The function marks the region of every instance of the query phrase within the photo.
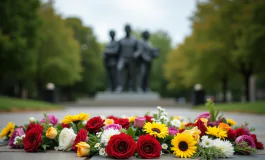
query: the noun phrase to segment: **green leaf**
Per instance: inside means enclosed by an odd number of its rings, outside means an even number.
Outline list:
[[[46,144],[42,144],[41,147],[42,147],[45,152],[46,150],[46,148],[50,146]]]
[[[69,124],[76,134],[78,133],[76,125],[73,123],[69,123]]]
[[[135,137],[135,133],[132,128],[133,127],[131,127],[127,129],[127,134],[131,135],[134,140]]]

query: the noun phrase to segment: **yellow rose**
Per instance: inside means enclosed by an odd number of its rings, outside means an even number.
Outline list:
[[[196,127],[198,126],[195,127],[190,130],[186,130],[182,133],[190,133],[196,142],[197,141],[199,144],[200,138],[201,131]]]
[[[89,155],[90,151],[90,145],[85,142],[80,142],[76,145],[77,149],[77,156],[81,157],[85,157]]]
[[[218,126],[218,128],[222,130],[227,131],[231,128],[230,127],[228,124],[221,122]]]
[[[129,122],[134,122],[134,121],[136,117],[137,116],[131,116],[133,117],[128,117]]]
[[[105,122],[104,123],[106,126],[114,123],[114,120],[112,119],[105,119]]]
[[[57,135],[57,130],[53,127],[52,127],[48,128],[48,130],[46,132],[46,137],[50,139],[54,139]]]

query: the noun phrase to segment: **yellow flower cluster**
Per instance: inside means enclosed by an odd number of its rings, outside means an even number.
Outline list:
[[[69,115],[69,114],[65,116],[63,120],[62,119],[62,123],[67,124],[71,123],[74,122],[72,123],[78,122],[82,120],[88,120],[89,116],[89,114],[86,114],[82,112],[80,114],[74,115]]]
[[[199,142],[200,141],[200,137],[201,131],[196,127],[198,126],[195,127],[190,130],[186,130],[182,133],[187,133],[191,134],[195,141]]]
[[[217,128],[216,126],[212,127],[208,126],[210,127],[207,127],[207,131],[205,133],[209,135],[212,135],[218,138],[223,139],[226,137],[227,137],[227,131],[220,129],[222,128]]]
[[[2,139],[6,137],[11,137],[12,134],[15,128],[15,124],[11,122],[7,122],[9,123],[6,125],[7,126],[3,128],[0,134],[0,139]]]

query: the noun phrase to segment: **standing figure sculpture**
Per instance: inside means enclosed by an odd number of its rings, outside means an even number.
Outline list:
[[[149,87],[150,76],[152,64],[152,60],[156,57],[157,57],[159,53],[159,49],[153,48],[152,45],[148,40],[150,36],[149,32],[148,31],[144,31],[142,34],[142,39],[139,41],[138,45],[137,50],[134,54],[134,57],[138,60],[139,66],[139,74],[137,80],[138,86],[142,86],[141,87],[144,92],[146,92],[150,90]]]
[[[117,69],[118,53],[119,45],[117,41],[115,41],[115,32],[111,30],[109,33],[111,40],[106,46],[104,50],[104,62],[107,75],[108,86],[108,90],[112,92],[114,92],[117,85],[117,78],[116,80],[117,74]]]
[[[134,58],[133,55],[137,48],[137,40],[131,36],[131,27],[128,25],[126,25],[125,28],[126,36],[122,39],[119,42],[119,58],[117,66],[118,74],[118,83],[117,92],[121,92],[125,90],[125,77],[129,78],[127,80],[128,90],[136,91],[136,67],[136,63]]]

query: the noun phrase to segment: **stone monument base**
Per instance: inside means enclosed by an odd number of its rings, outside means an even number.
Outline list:
[[[107,101],[127,101],[156,101],[160,100],[160,95],[158,93],[154,92],[145,92],[147,93],[139,92],[124,92],[120,93],[106,92],[98,92],[95,97],[95,101],[102,101],[100,100]]]

